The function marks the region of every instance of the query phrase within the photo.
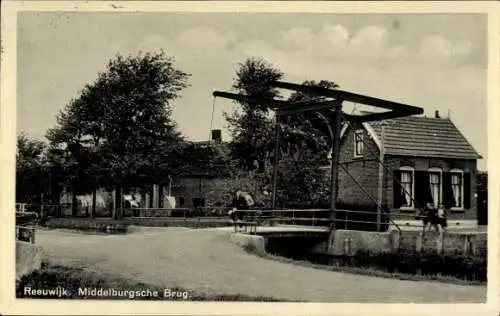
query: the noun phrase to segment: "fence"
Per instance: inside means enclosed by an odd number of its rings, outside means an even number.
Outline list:
[[[394,228],[400,231],[400,225],[395,221],[400,220],[413,221],[422,219],[415,214],[385,213],[383,211],[380,217],[381,221],[377,221],[378,215],[376,211],[356,210],[350,210],[340,209],[336,211],[334,220],[330,218],[330,209],[277,209],[273,210],[263,209],[252,209],[250,210],[238,210],[239,213],[243,213],[242,217],[258,217],[260,222],[266,222],[274,224],[281,224],[328,227],[334,223],[336,229],[360,230],[369,231],[385,231],[390,228]],[[123,213],[125,217],[139,218],[152,217],[195,218],[201,217],[206,219],[227,217],[228,211],[232,208],[224,206],[214,206],[210,207],[184,208],[125,208]],[[40,206],[31,205],[26,203],[16,203],[16,210],[20,213],[28,213],[28,210],[33,210],[40,218],[49,217],[58,217],[62,214],[61,209],[65,206],[61,205],[49,205],[45,204]],[[404,224],[405,228],[422,228],[423,224],[422,222]]]
[[[35,212],[29,211],[31,205],[24,203],[16,204],[16,223],[15,232],[17,241],[29,242],[30,243],[35,243],[35,228],[30,226],[29,225],[38,219],[39,215]]]
[[[24,226],[16,226],[16,240],[19,241],[28,242],[32,244],[36,243],[35,242],[35,231],[36,231],[34,227]]]

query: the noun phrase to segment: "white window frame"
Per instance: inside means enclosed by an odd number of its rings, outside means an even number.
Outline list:
[[[464,180],[464,171],[460,169],[451,169],[450,172],[450,176],[452,176],[454,174],[460,174],[461,178],[461,200],[460,207],[452,207],[449,209],[454,210],[464,210],[464,201],[465,203],[464,194],[465,185]],[[450,181],[450,185],[452,185],[451,182],[451,178]]]
[[[359,158],[363,157],[364,148],[364,144],[363,140],[364,136],[364,130],[362,129],[356,129],[358,130],[354,130],[354,158]],[[361,143],[361,152],[359,155],[357,152],[357,142],[358,144],[357,137],[359,133],[361,137],[360,141]]]
[[[413,167],[403,166],[404,167],[400,167],[399,170],[401,172],[407,172],[411,173],[412,186],[411,191],[411,205],[409,206],[402,206],[401,205],[400,210],[413,210],[415,207],[414,198],[415,200],[415,171]],[[399,181],[401,181],[402,180],[401,175]]]
[[[434,174],[439,173],[439,198],[438,202],[434,201],[434,206],[437,207],[441,204],[443,204],[443,170],[440,168],[429,168],[428,170],[429,184],[430,186],[430,177],[432,172]]]

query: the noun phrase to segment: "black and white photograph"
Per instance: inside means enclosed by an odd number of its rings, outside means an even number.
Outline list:
[[[12,187],[2,188],[4,213],[2,230],[12,248],[12,278],[8,286],[15,302],[109,302],[232,303],[301,303],[468,304],[486,305],[490,298],[492,269],[487,256],[498,255],[489,242],[491,225],[497,225],[498,213],[488,213],[488,180],[493,152],[490,145],[493,100],[491,94],[491,50],[491,17],[485,12],[337,11],[291,10],[257,8],[217,3],[233,9],[199,11],[200,2],[185,4],[193,10],[139,10],[124,2],[87,4],[43,6],[38,1],[37,10],[21,6],[10,19],[16,39],[7,41],[2,29],[2,56],[15,56],[8,75],[2,64],[2,78],[15,85],[13,96],[2,90],[2,118],[2,141],[10,131],[10,142],[2,144],[3,181]],[[148,8],[162,7],[161,0]],[[70,308],[64,314],[78,313]]]

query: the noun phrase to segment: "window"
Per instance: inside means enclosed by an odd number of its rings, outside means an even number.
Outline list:
[[[435,207],[438,207],[441,203],[442,205],[442,173],[441,169],[433,168],[429,170],[429,183],[432,200]]]
[[[363,155],[364,144],[363,141],[363,130],[356,130],[354,134],[355,138],[354,145],[354,157],[362,157]]]
[[[452,192],[451,207],[453,209],[463,209],[464,205],[464,186],[463,171],[455,169],[451,170],[450,174],[451,178],[451,188]]]
[[[414,198],[414,172],[413,168],[409,167],[402,167],[400,169],[401,195],[400,193],[401,199],[401,208],[413,208],[414,204],[413,202]]]

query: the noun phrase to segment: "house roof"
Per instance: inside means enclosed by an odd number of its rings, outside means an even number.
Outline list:
[[[480,159],[481,157],[449,118],[440,118],[413,116],[400,118],[373,122],[368,122],[365,126],[368,130],[375,134],[376,142],[380,144],[382,125],[386,126],[385,127],[383,143],[386,154],[406,156],[420,156],[440,158],[475,159]]]
[[[194,145],[198,148],[207,148],[209,145],[215,152],[217,157],[222,158],[222,161],[211,161],[199,160],[195,158],[190,158],[190,163],[183,163],[181,169],[176,176],[189,177],[200,177],[205,178],[224,177],[229,174],[229,165],[225,162],[223,157],[227,156],[228,147],[228,143],[224,142],[219,143],[215,143],[210,141],[190,141],[190,143]]]

